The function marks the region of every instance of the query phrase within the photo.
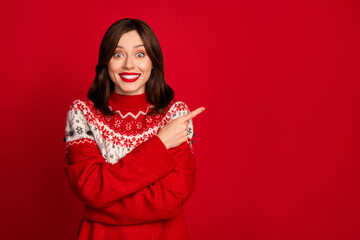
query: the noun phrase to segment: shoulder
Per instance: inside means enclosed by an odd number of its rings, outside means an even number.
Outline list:
[[[178,118],[188,114],[190,113],[190,110],[186,103],[182,101],[177,100],[173,100],[168,106],[166,110],[166,114],[164,119],[163,124],[165,124],[170,121]],[[193,136],[193,124],[192,119],[190,119],[188,129],[189,127],[189,138],[192,138]]]
[[[190,113],[190,110],[186,103],[182,101],[174,100],[169,104],[168,108],[169,107],[167,114],[166,113],[167,119],[168,121],[173,120],[188,114]],[[190,146],[192,151],[192,145],[193,141],[192,139],[194,135],[193,121],[190,118],[188,125],[188,138],[187,142]]]
[[[91,117],[92,119],[94,115],[98,115],[100,112],[101,111],[97,110],[94,104],[90,99],[86,98],[82,99],[78,99],[73,101],[70,105],[69,109],[67,113],[67,118],[71,118],[75,116],[77,116],[90,119]]]
[[[89,124],[89,115],[93,114],[92,112],[94,108],[92,102],[88,99],[82,99],[80,100],[74,100],[71,104],[68,111],[67,115],[65,131],[66,136],[65,138],[66,142],[70,142],[81,139],[85,138],[92,139],[92,133]]]
[[[77,110],[81,111],[85,110],[89,110],[94,109],[94,104],[90,99],[86,98],[82,99],[79,99],[75,100],[70,104],[69,111],[73,111]]]
[[[75,122],[74,121],[75,119],[77,123],[79,122],[86,123],[95,124],[95,122],[106,119],[109,116],[105,116],[101,111],[96,108],[94,103],[89,99],[87,98],[83,98],[85,99],[78,99],[73,101],[70,105],[69,109],[67,113],[67,121]]]
[[[179,117],[183,116],[189,113],[190,111],[190,110],[186,103],[182,101],[176,100],[172,100],[174,101],[171,101],[166,110],[166,116],[171,118],[169,120],[175,119]]]
[[[67,113],[67,126],[70,127],[80,127],[80,125],[88,124],[93,118],[94,115],[97,110],[96,109],[94,105],[89,99],[85,98],[83,99],[78,99],[73,101],[70,105],[69,109]]]

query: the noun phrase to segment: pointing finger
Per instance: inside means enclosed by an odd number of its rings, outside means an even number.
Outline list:
[[[182,117],[181,118],[185,121],[189,120],[197,116],[197,115],[201,113],[206,109],[203,107],[201,107],[197,109]]]

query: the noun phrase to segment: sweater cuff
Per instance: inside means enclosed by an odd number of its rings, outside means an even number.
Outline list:
[[[152,138],[154,139],[154,141],[158,142],[159,148],[161,148],[167,152],[168,150],[160,138],[156,135],[155,134]],[[162,145],[162,147],[159,146]]]

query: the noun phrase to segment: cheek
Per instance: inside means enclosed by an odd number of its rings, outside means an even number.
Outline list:
[[[119,67],[119,63],[116,61],[110,60],[109,64],[108,65],[108,69],[109,73],[112,72],[117,72]]]
[[[141,67],[142,71],[146,72],[146,74],[150,75],[152,67],[152,64],[150,60],[146,61],[144,61],[141,65]]]
[[[116,75],[117,75],[114,71],[114,69],[109,66],[111,65],[108,65],[108,73],[111,80],[111,81],[115,83],[117,79]]]

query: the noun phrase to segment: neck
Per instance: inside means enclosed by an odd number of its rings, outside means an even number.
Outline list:
[[[151,105],[148,101],[146,92],[136,95],[124,95],[116,93],[112,90],[109,100],[109,104],[110,106],[114,106],[116,109],[137,110],[145,106],[147,106]]]

